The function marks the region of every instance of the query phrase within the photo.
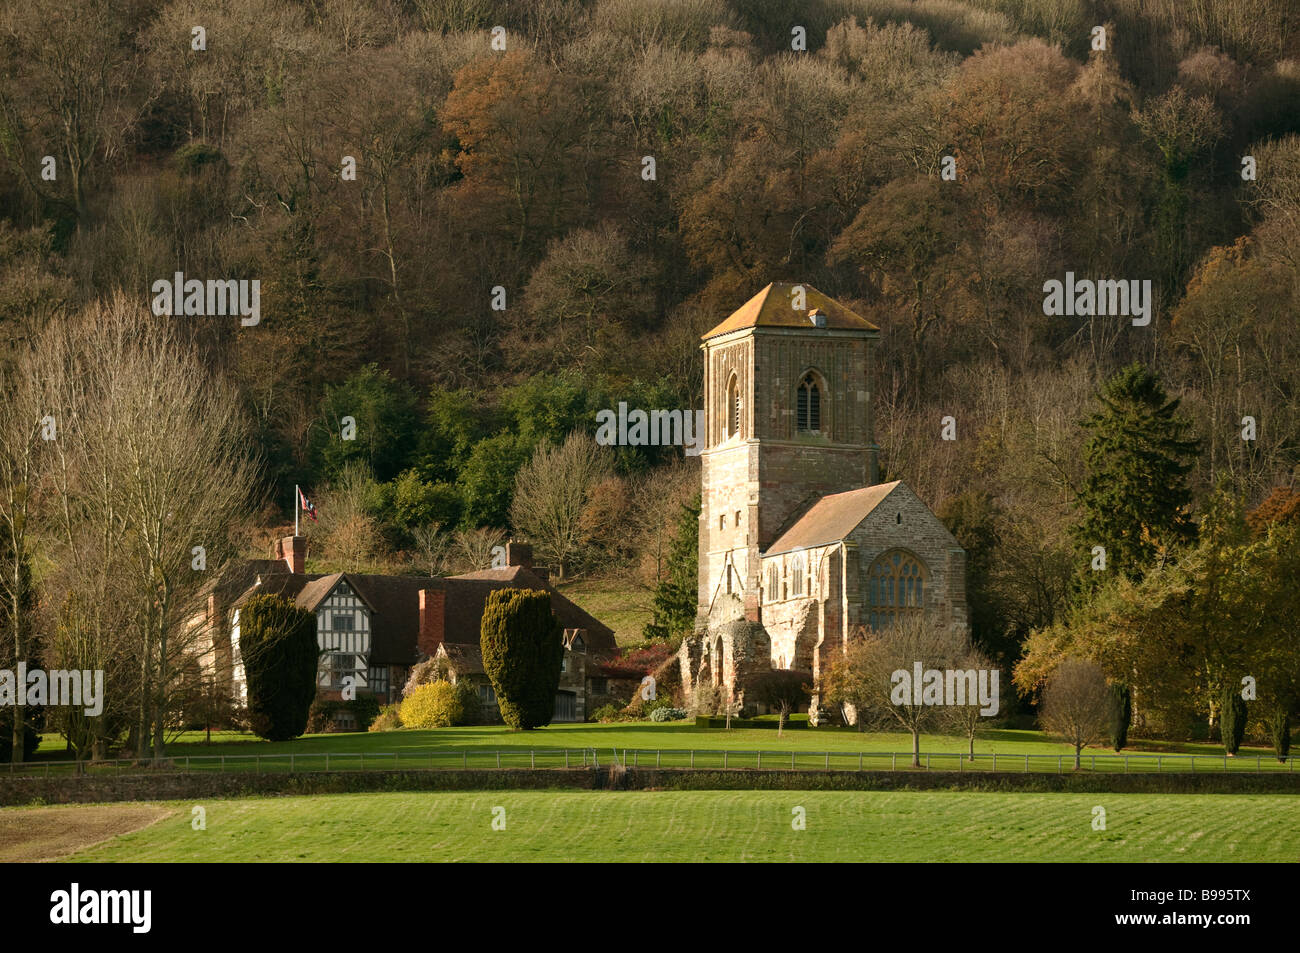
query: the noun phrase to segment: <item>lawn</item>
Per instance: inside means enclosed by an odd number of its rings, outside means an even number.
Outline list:
[[[192,830],[190,803],[167,805],[177,811],[147,827],[73,854],[77,861],[179,861],[262,862],[305,861],[662,861],[814,862],[819,861],[1227,861],[1294,862],[1300,859],[1300,799],[1285,796],[1004,794],[935,792],[502,792],[396,793],[203,801],[207,830]],[[1105,808],[1106,831],[1093,830],[1094,807]],[[796,808],[803,808],[806,830],[793,830]],[[497,807],[504,809],[505,830],[492,829]],[[70,822],[77,812],[102,808],[68,807]],[[3,817],[31,809],[5,809]]]
[[[179,735],[168,747],[168,755],[191,769],[260,770],[306,770],[367,768],[544,767],[575,766],[626,759],[627,763],[668,767],[867,768],[907,767],[911,736],[895,733],[861,733],[851,729],[790,729],[780,738],[773,729],[696,728],[692,722],[660,723],[640,722],[607,724],[558,724],[530,732],[514,732],[500,726],[309,735],[287,742],[267,742],[239,732],[214,733],[209,744],[201,731]],[[1072,748],[1035,731],[993,730],[982,733],[976,741],[976,763],[956,757],[967,749],[964,738],[924,735],[920,751],[933,769],[992,770],[995,752],[997,770],[1023,771],[1025,755],[1031,755],[1031,771],[1072,770]],[[1238,757],[1224,763],[1221,747],[1212,743],[1177,744],[1137,741],[1124,752],[1130,756],[1147,755],[1128,766],[1130,771],[1187,770],[1189,764],[1173,759],[1157,762],[1158,755],[1196,754],[1201,757],[1197,771],[1294,771],[1293,764],[1278,764],[1270,749],[1242,747]],[[1114,753],[1103,747],[1084,750],[1083,765],[1086,770],[1125,771],[1124,763],[1106,759]],[[66,759],[54,736],[48,736],[28,771],[44,771],[43,762]]]

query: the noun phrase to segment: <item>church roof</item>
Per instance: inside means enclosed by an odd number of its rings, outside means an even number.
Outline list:
[[[825,496],[816,503],[766,551],[765,555],[772,555],[800,548],[809,548],[829,544],[846,538],[902,481],[896,481]]]
[[[838,302],[805,283],[801,284],[805,291],[805,308],[801,310],[792,309],[791,289],[797,284],[789,281],[770,283],[726,319],[704,335],[702,339],[707,339],[738,330],[757,327],[813,328],[814,324],[808,313],[818,309],[826,318],[825,327],[830,329],[868,331],[878,331],[877,327]]]

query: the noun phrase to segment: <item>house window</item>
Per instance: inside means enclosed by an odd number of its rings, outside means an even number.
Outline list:
[[[495,691],[490,683],[481,683],[478,688],[480,702],[486,705],[496,705],[496,700]]]
[[[389,671],[387,666],[370,666],[368,674],[369,687],[372,693],[387,695],[389,688]]]
[[[719,530],[725,529],[725,514],[720,514],[719,519]]]
[[[802,432],[821,432],[821,389],[814,375],[810,371],[800,383],[797,395],[797,410],[796,415],[797,431]]]
[[[355,625],[355,617],[353,611],[334,611],[332,614],[332,630],[342,632],[350,632],[354,631]]]
[[[585,653],[585,642],[582,637],[582,636],[578,635],[573,638],[572,647],[573,651]]]
[[[742,514],[741,511],[736,511],[735,516],[735,526],[738,528],[741,524],[741,518]]]
[[[602,677],[590,679],[591,690],[592,694],[602,695],[607,693],[607,679]]]
[[[779,577],[777,567],[774,565],[769,567],[768,580],[768,591],[767,595],[769,601],[775,601],[779,598],[778,583]]]
[[[568,660],[567,656],[562,658],[561,663],[561,667],[560,671],[563,674],[568,672]]]
[[[872,563],[868,571],[868,584],[871,626],[878,630],[897,622],[907,615],[924,611],[924,569],[917,557],[901,550],[892,550],[883,554]]]
[[[323,658],[320,682],[321,687],[332,689],[341,689],[343,685],[343,679],[347,676],[356,674],[359,670],[357,664],[357,658],[354,654],[346,653],[330,653]]]
[[[803,580],[803,567],[801,561],[796,561],[792,569],[792,590],[795,597],[804,595]]]
[[[733,374],[728,385],[728,398],[727,402],[728,412],[728,418],[727,437],[737,436],[740,432],[741,424],[741,401],[737,376]]]

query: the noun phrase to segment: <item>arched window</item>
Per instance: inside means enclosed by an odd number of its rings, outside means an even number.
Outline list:
[[[778,570],[776,565],[770,565],[768,575],[768,590],[767,597],[769,602],[776,601],[779,597],[779,579]]]
[[[821,415],[821,388],[815,375],[810,371],[799,384],[796,405],[796,426],[798,432],[820,432],[822,428]]]
[[[793,560],[792,569],[792,578],[791,589],[793,597],[800,597],[805,595],[804,586],[804,572],[803,557],[800,555]]]
[[[727,437],[732,437],[740,434],[741,424],[741,402],[738,378],[734,373],[729,381],[727,395],[727,412],[728,416]]]
[[[925,569],[916,556],[901,550],[892,550],[883,554],[872,563],[868,571],[868,586],[870,606],[870,625],[877,630],[885,628],[909,614],[923,611]]]

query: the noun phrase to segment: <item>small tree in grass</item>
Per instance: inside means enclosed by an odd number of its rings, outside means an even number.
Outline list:
[[[809,701],[808,685],[812,682],[811,673],[784,669],[774,669],[761,675],[755,679],[750,690],[754,701],[767,706],[779,714],[778,737],[782,735],[790,713],[797,708],[807,705]]]
[[[1111,704],[1111,693],[1104,674],[1098,665],[1085,660],[1068,658],[1061,663],[1044,688],[1040,713],[1040,720],[1046,730],[1062,736],[1074,749],[1074,766],[1077,771],[1080,767],[1080,753],[1084,746],[1097,743],[1106,738],[1110,724]]]
[[[851,641],[844,655],[832,664],[822,689],[826,699],[833,704],[848,704],[856,708],[861,723],[902,728],[912,736],[912,767],[920,767],[920,737],[923,732],[933,729],[951,716],[942,705],[926,703],[922,685],[911,685],[911,677],[917,663],[925,670],[950,668],[969,653],[969,645],[962,632],[919,613],[904,617],[880,631],[869,631]]]
[[[561,624],[552,611],[549,595],[546,591],[502,589],[489,594],[481,622],[481,648],[484,667],[496,693],[502,718],[514,730],[527,730],[549,724],[553,715],[563,653]]]
[[[1125,747],[1132,716],[1131,690],[1127,685],[1114,684],[1110,685],[1110,740],[1115,751],[1119,752]]]
[[[1239,686],[1229,684],[1224,690],[1221,701],[1220,724],[1221,739],[1227,755],[1235,757],[1244,738],[1247,718],[1247,705],[1241,694]]]
[[[250,720],[253,730],[261,737],[274,741],[288,740],[302,735],[306,728],[309,711],[317,689],[318,650],[314,614],[282,596],[266,594],[251,597],[240,612],[240,649],[246,674]]]

